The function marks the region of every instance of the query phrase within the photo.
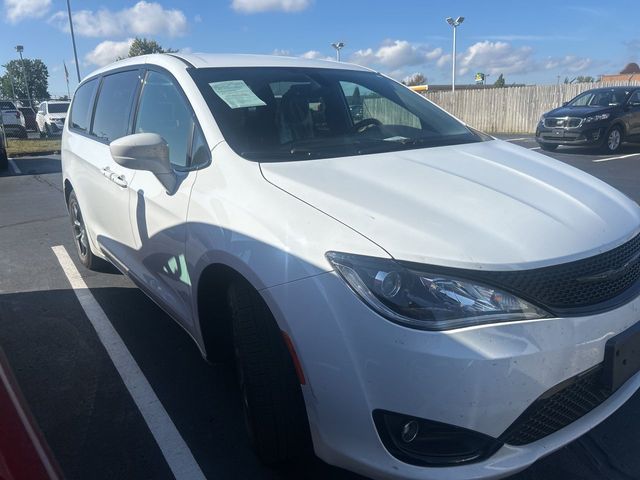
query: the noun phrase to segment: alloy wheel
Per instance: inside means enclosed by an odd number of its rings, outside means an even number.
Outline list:
[[[621,141],[621,136],[620,131],[616,128],[614,128],[610,133],[607,139],[607,145],[610,151],[614,151],[617,150],[620,145]]]
[[[71,210],[73,231],[77,248],[78,248],[79,253],[82,257],[86,257],[88,253],[88,242],[87,237],[86,230],[80,210],[77,202],[73,202]]]

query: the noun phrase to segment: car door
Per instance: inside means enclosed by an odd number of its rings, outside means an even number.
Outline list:
[[[190,299],[191,283],[185,253],[187,212],[191,190],[197,174],[197,167],[191,159],[192,146],[203,140],[194,115],[187,99],[177,82],[171,75],[163,71],[149,70],[146,74],[134,123],[134,133],[157,133],[168,143],[170,160],[177,178],[177,184],[173,191],[168,191],[150,171],[139,171],[130,183],[130,216],[137,253],[131,271],[138,283],[177,320],[189,329],[193,325]]]
[[[628,136],[639,137],[640,135],[640,90],[636,90],[630,97],[626,105],[626,115],[628,119]]]
[[[73,139],[79,145],[74,147],[82,157],[81,164],[83,168],[81,181],[76,181],[75,188],[80,189],[79,202],[94,245],[119,266],[126,269],[134,250],[129,212],[129,194],[128,185],[134,178],[137,172],[117,164],[112,158],[109,147],[109,143],[130,133],[131,129],[132,114],[141,82],[141,70],[133,69],[107,74],[103,76],[96,95],[93,118],[89,133],[81,138]]]

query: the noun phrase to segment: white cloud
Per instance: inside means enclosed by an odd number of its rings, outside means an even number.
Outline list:
[[[464,52],[457,56],[458,61],[457,66],[458,72],[462,75],[479,71],[492,75],[506,74],[524,74],[542,70],[552,70],[562,72],[581,72],[593,65],[593,59],[571,55],[560,57],[551,57],[541,60],[535,57],[533,49],[527,46],[516,47],[506,42],[499,42],[484,41],[475,43]],[[451,56],[447,54],[446,59],[442,56],[439,66],[450,65]]]
[[[326,60],[333,61],[334,57],[322,54],[321,52],[314,50],[310,50],[300,55],[300,57],[308,59],[321,60]]]
[[[134,40],[132,37],[124,41],[104,41],[100,43],[90,52],[85,57],[85,59],[88,63],[99,66],[103,66],[109,64],[121,57],[125,57],[128,55],[129,49]]]
[[[51,4],[51,0],[4,0],[4,7],[6,18],[9,23],[16,23],[27,18],[36,18],[44,16],[49,10]]]
[[[132,7],[123,9],[119,11],[112,11],[102,7],[99,11],[81,10],[73,13],[74,30],[77,35],[89,37],[100,37],[134,35],[154,35],[161,34],[173,37],[183,35],[187,29],[187,20],[185,15],[181,10],[173,9],[166,9],[158,3],[141,0]],[[67,12],[59,11],[50,18],[50,22],[65,32],[69,30]]]
[[[290,56],[291,54],[290,50],[284,49],[274,49],[271,54],[277,56]]]
[[[584,71],[592,65],[594,61],[590,58],[573,56],[574,55],[569,55],[559,58],[553,58],[549,57],[544,63],[544,68],[548,70],[555,70],[563,72],[571,72],[571,73]]]
[[[279,11],[292,12],[304,10],[310,6],[313,0],[233,0],[231,6],[235,10],[242,13],[250,13],[248,14],[270,11]]]
[[[388,40],[376,50],[369,48],[356,51],[352,56],[350,60],[355,63],[367,66],[374,65],[379,65],[389,69],[397,70],[406,67],[423,64],[437,60],[442,54],[442,48],[437,48],[431,49],[424,45],[414,44],[404,40]]]
[[[504,74],[515,74],[526,73],[536,69],[535,62],[533,58],[533,51],[531,47],[525,46],[516,48],[506,42],[500,42],[482,41],[472,45],[463,53],[457,57],[458,61],[457,67],[460,74],[465,75],[473,70],[477,70],[491,75]]]

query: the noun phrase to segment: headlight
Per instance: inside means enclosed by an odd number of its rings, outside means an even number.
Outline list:
[[[429,267],[418,270],[406,268],[393,260],[334,252],[328,252],[326,256],[330,263],[350,287],[375,311],[386,318],[409,327],[427,330],[444,330],[487,323],[535,319],[549,317],[548,313],[511,294],[489,286],[443,274],[428,271]]]
[[[608,119],[610,115],[610,113],[605,113],[597,115],[591,116],[590,116],[585,119],[585,123],[589,123]]]

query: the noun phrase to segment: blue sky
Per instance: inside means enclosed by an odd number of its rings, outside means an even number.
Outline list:
[[[330,42],[345,41],[342,59],[366,65],[401,79],[415,72],[425,73],[430,83],[450,83],[451,59],[451,29],[444,20],[449,16],[466,16],[458,31],[458,83],[471,83],[477,71],[488,73],[490,83],[502,72],[509,83],[554,83],[558,78],[616,73],[629,61],[640,62],[640,30],[637,25],[638,0],[482,1],[431,2],[424,0],[224,0],[192,1],[162,0],[152,1],[118,0],[109,1],[71,0],[76,31],[80,69],[83,75],[125,53],[131,38],[141,36],[155,39],[164,46],[195,52],[277,53],[315,58],[334,57]],[[49,66],[51,94],[58,95],[66,93],[62,64],[64,59],[71,74],[71,90],[75,85],[74,64],[64,0],[2,0],[2,25],[0,29],[0,65],[16,57],[14,45],[23,44],[28,58],[40,58]]]

